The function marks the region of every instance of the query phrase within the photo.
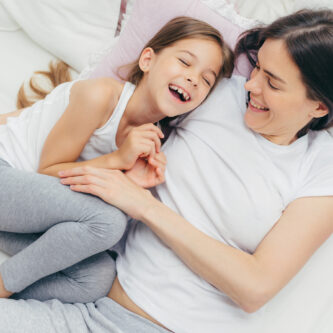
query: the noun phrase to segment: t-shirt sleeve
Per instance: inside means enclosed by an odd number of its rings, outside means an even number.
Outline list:
[[[315,159],[305,176],[301,181],[300,179],[300,184],[297,191],[296,191],[294,199],[302,197],[319,196],[333,196],[333,145],[331,146],[332,150],[325,149],[323,153],[317,155]]]

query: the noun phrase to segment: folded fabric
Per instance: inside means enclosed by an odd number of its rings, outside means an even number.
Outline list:
[[[64,61],[78,71],[81,71],[88,63],[89,55],[107,44],[112,42],[116,32],[120,9],[121,0],[97,0],[93,1],[87,0],[73,0],[69,1],[65,0],[41,0],[37,1],[33,0],[2,0],[2,4],[16,22],[34,41],[57,57]]]

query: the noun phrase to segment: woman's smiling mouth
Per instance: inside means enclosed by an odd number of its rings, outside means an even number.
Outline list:
[[[261,106],[255,102],[251,99],[249,101],[249,105],[251,109],[252,110],[256,112],[265,112],[269,111],[269,108],[268,108]]]

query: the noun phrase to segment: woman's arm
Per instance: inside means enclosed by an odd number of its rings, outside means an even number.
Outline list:
[[[108,79],[97,79],[95,80],[89,80],[79,81],[72,86],[71,91],[69,104],[64,113],[50,132],[43,147],[38,172],[54,176],[58,176],[58,171],[66,168],[70,168],[78,166],[91,165],[91,166],[117,169],[122,167],[117,151],[88,161],[79,162],[75,162],[79,156],[90,137],[96,129],[102,126],[111,115],[118,100],[117,95],[117,85]]]
[[[145,223],[166,244],[197,274],[226,294],[246,312],[253,312],[257,310],[273,297],[301,268],[315,251],[331,234],[333,230],[333,197],[308,197],[295,200],[287,207],[282,216],[272,229],[266,236],[252,255],[220,242],[208,236],[194,227],[190,223],[157,200],[147,191],[135,185],[123,174],[117,171],[99,170],[92,168],[78,168],[71,170],[66,170],[62,176],[64,184],[74,184],[71,190],[94,194],[100,197],[105,201],[118,207],[131,216]]]

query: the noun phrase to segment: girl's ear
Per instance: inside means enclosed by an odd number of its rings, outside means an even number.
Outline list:
[[[151,62],[155,54],[153,49],[149,47],[147,48],[145,48],[141,53],[139,60],[139,65],[140,69],[144,72],[147,72],[150,68]]]

